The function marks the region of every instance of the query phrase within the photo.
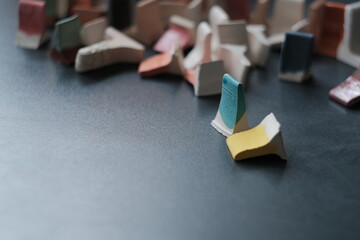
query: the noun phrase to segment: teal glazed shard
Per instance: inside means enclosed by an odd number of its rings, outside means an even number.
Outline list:
[[[223,78],[222,94],[220,102],[219,110],[222,118],[225,124],[228,128],[233,129],[238,121],[239,121],[245,112],[246,111],[245,100],[244,88],[242,84],[234,79],[229,74],[225,74]]]
[[[55,26],[54,34],[54,38],[53,40],[55,49],[59,52],[62,52],[63,50],[72,49],[81,46],[80,29],[81,27],[80,22],[77,16],[71,16],[73,17],[66,18],[57,22]]]
[[[247,120],[245,99],[244,88],[242,84],[235,79],[229,74],[225,74],[223,78],[222,85],[222,93],[219,108],[214,120],[210,123],[216,130],[222,134],[227,137],[235,133],[243,131],[250,129],[249,128]]]

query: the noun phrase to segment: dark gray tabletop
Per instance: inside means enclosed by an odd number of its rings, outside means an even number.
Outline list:
[[[255,126],[272,111],[281,122],[288,162],[269,156],[237,163],[232,160],[223,136],[214,130],[210,124],[218,109],[219,97],[199,98],[194,96],[192,87],[179,77],[163,76],[151,79],[141,79],[136,72],[137,65],[120,64],[84,75],[76,74],[71,67],[63,67],[50,59],[47,47],[37,51],[25,50],[14,46],[16,26],[16,1],[8,0],[2,2],[0,11],[0,239],[5,240],[74,240],[205,239],[360,239],[360,127],[360,107],[347,109],[328,99],[328,91],[348,77],[355,69],[333,59],[315,56],[313,63],[313,80],[303,84],[283,83],[276,78],[280,52],[273,51],[266,68],[251,70],[246,95],[250,125]]]

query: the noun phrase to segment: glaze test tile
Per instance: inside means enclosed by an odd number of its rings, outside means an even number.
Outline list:
[[[249,129],[247,121],[246,113],[245,94],[243,85],[231,76],[228,74],[223,75],[222,88],[222,93],[219,108],[215,118],[211,124],[214,128],[225,136],[228,136],[234,133]]]
[[[287,32],[286,34],[285,41],[282,46],[279,71],[279,78],[283,80],[295,82],[301,82],[307,79],[310,75],[310,70],[311,62],[313,51],[313,47],[314,37],[312,34],[296,32]]]
[[[19,7],[18,11],[19,17],[18,30],[16,36],[16,42],[18,46],[32,49],[36,49],[40,47],[47,39],[46,26],[45,2],[30,0],[21,0],[19,3]]]
[[[186,71],[184,75],[185,78],[189,83],[193,85],[194,89],[194,95],[200,97],[205,96],[216,95],[221,93],[222,87],[222,77],[224,76],[225,72],[223,61],[211,61],[213,62],[208,62],[200,64],[196,69]]]
[[[331,90],[329,93],[330,98],[338,102],[347,107],[350,107],[354,105],[360,101],[360,69],[359,67],[352,75],[346,79],[346,81],[342,83],[338,86]]]
[[[227,145],[234,160],[242,160],[250,158],[255,157],[271,154],[276,154],[282,159],[286,159],[286,155],[283,144],[283,141],[280,129],[280,124],[275,117],[273,113],[271,113],[256,127],[249,130],[236,133],[228,137],[226,140]]]
[[[71,16],[71,17],[63,19],[57,22],[55,26],[53,39],[54,47],[58,52],[69,49],[74,48],[81,46],[80,28],[81,28],[80,22],[78,17],[76,16]]]
[[[76,72],[85,72],[97,69],[114,64],[119,63],[139,63],[142,59],[144,54],[145,48],[143,45],[129,37],[128,36],[112,27],[107,27],[103,38],[104,40],[100,42],[81,48],[76,55],[75,68]]]
[[[181,47],[175,43],[172,45],[172,49],[168,52],[159,54],[151,57],[142,61],[141,62],[138,69],[138,73],[143,77],[149,77],[157,75],[166,73],[183,76],[185,72],[183,55]]]

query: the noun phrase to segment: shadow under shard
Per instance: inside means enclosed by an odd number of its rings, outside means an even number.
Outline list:
[[[266,155],[247,159],[239,161],[233,161],[235,162],[235,166],[245,171],[251,171],[263,174],[272,181],[276,182],[280,182],[287,165],[287,160],[282,159],[278,156],[274,154],[268,154],[270,155]]]
[[[93,84],[107,79],[110,77],[117,75],[121,73],[129,72],[131,73],[136,72],[138,64],[126,63],[117,63],[119,64],[115,64],[97,69],[88,72],[82,73],[78,73],[79,77],[79,79],[82,83],[86,85],[89,84]]]

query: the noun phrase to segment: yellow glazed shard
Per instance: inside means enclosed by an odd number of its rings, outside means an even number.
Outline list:
[[[232,135],[228,137],[227,142],[229,148],[232,154],[233,158],[234,158],[240,153],[241,153],[255,149],[258,149],[268,144],[269,140],[268,136],[266,134],[266,130],[264,125],[258,125],[258,126],[250,130],[245,131],[235,134]]]
[[[275,154],[282,158],[282,159],[286,159],[286,154],[283,147],[283,143],[280,130],[280,125],[273,114],[271,113],[256,127],[252,129],[234,134],[228,137],[226,141],[229,149],[234,160],[241,160],[254,157],[270,154]]]

